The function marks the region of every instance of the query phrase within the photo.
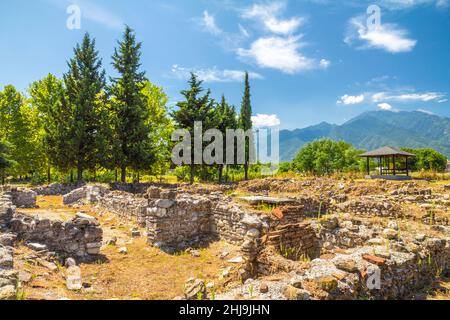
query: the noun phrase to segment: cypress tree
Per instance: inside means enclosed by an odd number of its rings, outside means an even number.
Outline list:
[[[245,84],[244,95],[242,101],[241,110],[239,120],[239,127],[245,131],[252,129],[252,122],[251,115],[252,117],[251,96],[250,91],[249,76],[247,71],[245,74]],[[250,141],[246,139],[245,146],[245,161],[244,166],[245,176],[245,180],[248,180],[249,159],[250,155],[250,148],[255,147],[250,145]]]
[[[223,164],[219,164],[219,183],[222,183],[223,179],[223,173],[224,165],[226,162],[226,156],[227,152],[226,145],[226,133],[227,129],[232,129],[234,130],[238,128],[237,115],[234,106],[232,106],[227,103],[224,95],[222,95],[221,103],[217,106],[216,111],[217,129],[221,131],[223,135],[223,144],[224,148],[223,159]]]

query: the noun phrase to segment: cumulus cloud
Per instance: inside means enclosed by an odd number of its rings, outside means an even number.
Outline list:
[[[342,96],[337,102],[339,104],[349,105],[358,104],[364,102],[365,98],[366,97],[362,94],[363,95],[354,96],[346,94],[347,95]]]
[[[353,17],[349,23],[349,27],[346,38],[344,40],[348,45],[352,45],[355,40],[362,43],[362,44],[359,48],[363,49],[372,48],[380,49],[392,53],[411,52],[416,45],[418,41],[408,37],[408,31],[400,28],[394,24],[381,24],[380,26],[373,28],[368,28],[364,17]]]
[[[329,64],[325,59],[321,64],[314,59],[309,58],[303,55],[299,50],[303,45],[301,42],[301,36],[290,36],[286,38],[282,37],[274,36],[272,37],[263,37],[256,40],[252,43],[249,49],[238,48],[237,53],[241,58],[248,58],[254,61],[259,67],[276,69],[285,73],[292,74],[303,71],[317,68]]]
[[[276,114],[269,115],[265,114],[257,114],[256,116],[252,116],[252,121],[254,128],[273,127],[278,126],[282,123]]]
[[[237,70],[221,70],[215,67],[213,68],[188,68],[177,65],[173,65],[171,71],[174,76],[179,79],[184,80],[189,79],[191,72],[195,73],[201,81],[212,83],[213,82],[244,82],[245,71]],[[249,72],[249,77],[252,79],[265,79],[261,74],[253,72]]]
[[[262,23],[266,30],[274,33],[286,35],[295,32],[298,28],[306,19],[302,17],[294,17],[287,19],[279,18],[286,8],[286,4],[283,2],[274,2],[269,4],[256,4],[242,11],[242,17],[244,18],[257,20]]]

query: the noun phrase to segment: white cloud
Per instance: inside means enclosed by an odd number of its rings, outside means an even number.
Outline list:
[[[292,74],[303,71],[317,68],[321,66],[316,60],[304,56],[299,50],[303,44],[300,42],[301,36],[290,36],[286,38],[274,36],[275,37],[263,37],[258,39],[252,43],[249,49],[238,48],[237,53],[240,57],[253,59],[259,67],[276,69],[288,74]],[[326,63],[325,61],[321,64]]]
[[[380,102],[383,100],[386,101],[410,102],[423,102],[438,101],[446,95],[441,93],[436,92],[416,93],[394,94],[389,94],[384,92],[380,92],[372,95],[372,99],[375,103]]]
[[[199,79],[205,82],[244,82],[245,71],[235,70],[220,70],[215,67],[213,68],[188,68],[182,67],[178,65],[173,65],[171,71],[176,78],[184,80],[189,79],[191,72],[195,73]],[[252,79],[265,79],[261,74],[253,72],[249,72],[249,77]]]
[[[321,59],[319,63],[320,67],[324,69],[326,69],[330,66],[331,62],[330,61],[325,59]]]
[[[286,9],[286,4],[283,2],[275,2],[268,4],[256,4],[242,11],[242,18],[253,19],[260,21],[268,31],[279,34],[283,34],[285,35],[290,34],[296,31],[301,24],[306,20],[301,17],[295,17],[287,19],[280,19],[279,17],[282,12]]]
[[[429,115],[436,115],[432,112],[424,109],[419,109],[416,111],[420,112],[425,113]]]
[[[205,10],[203,13],[203,17],[201,21],[201,24],[205,29],[208,32],[215,35],[219,35],[223,32],[222,31],[217,25],[214,16],[209,14],[208,11]]]
[[[393,108],[390,104],[386,103],[380,103],[379,105],[378,103],[378,108],[382,110],[388,111],[392,111],[393,109]]]
[[[434,5],[439,8],[444,8],[448,6],[448,0],[382,0],[378,3],[387,9],[394,10],[407,9],[415,7],[422,5]]]
[[[273,127],[278,126],[282,123],[281,122],[277,115],[273,114],[272,115],[262,114],[257,114],[256,116],[252,116],[252,122],[254,127],[256,128],[269,127]]]
[[[73,2],[80,7],[82,19],[84,18],[102,25],[108,28],[113,29],[120,30],[124,28],[124,23],[122,19],[116,14],[104,7],[89,1],[79,0]]]
[[[448,101],[448,99],[442,99],[437,102],[439,103],[444,103]]]
[[[383,24],[375,28],[368,28],[363,17],[355,17],[350,20],[350,25],[348,33],[344,41],[350,46],[355,39],[364,43],[365,44],[359,48],[372,48],[381,49],[392,53],[411,52],[417,43],[416,40],[408,38],[408,31],[404,29],[400,29],[396,24]]]
[[[365,98],[365,96],[363,95],[354,96],[345,94],[347,95],[342,96],[337,102],[339,104],[349,105],[358,104],[364,102]]]

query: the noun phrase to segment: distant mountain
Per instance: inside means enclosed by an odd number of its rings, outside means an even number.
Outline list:
[[[341,125],[334,125],[324,122],[317,125],[292,131],[284,130],[280,132],[280,156],[282,161],[289,161],[293,159],[300,148],[306,143],[322,138],[330,138],[336,140],[343,140],[361,149],[370,150],[385,146],[419,148],[426,147],[431,147],[444,154],[450,159],[450,118],[442,117],[417,111],[409,112],[371,111],[362,114]]]

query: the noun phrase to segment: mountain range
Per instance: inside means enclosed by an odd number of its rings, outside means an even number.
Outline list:
[[[291,161],[302,146],[307,143],[322,138],[329,138],[335,140],[342,140],[352,144],[357,148],[367,150],[372,150],[384,146],[417,148],[430,147],[444,154],[450,159],[450,118],[443,117],[419,111],[408,112],[404,111],[399,112],[383,111],[369,111],[362,114],[341,125],[337,125],[324,122],[317,125],[291,131],[283,129],[280,133],[280,155],[281,161]]]

